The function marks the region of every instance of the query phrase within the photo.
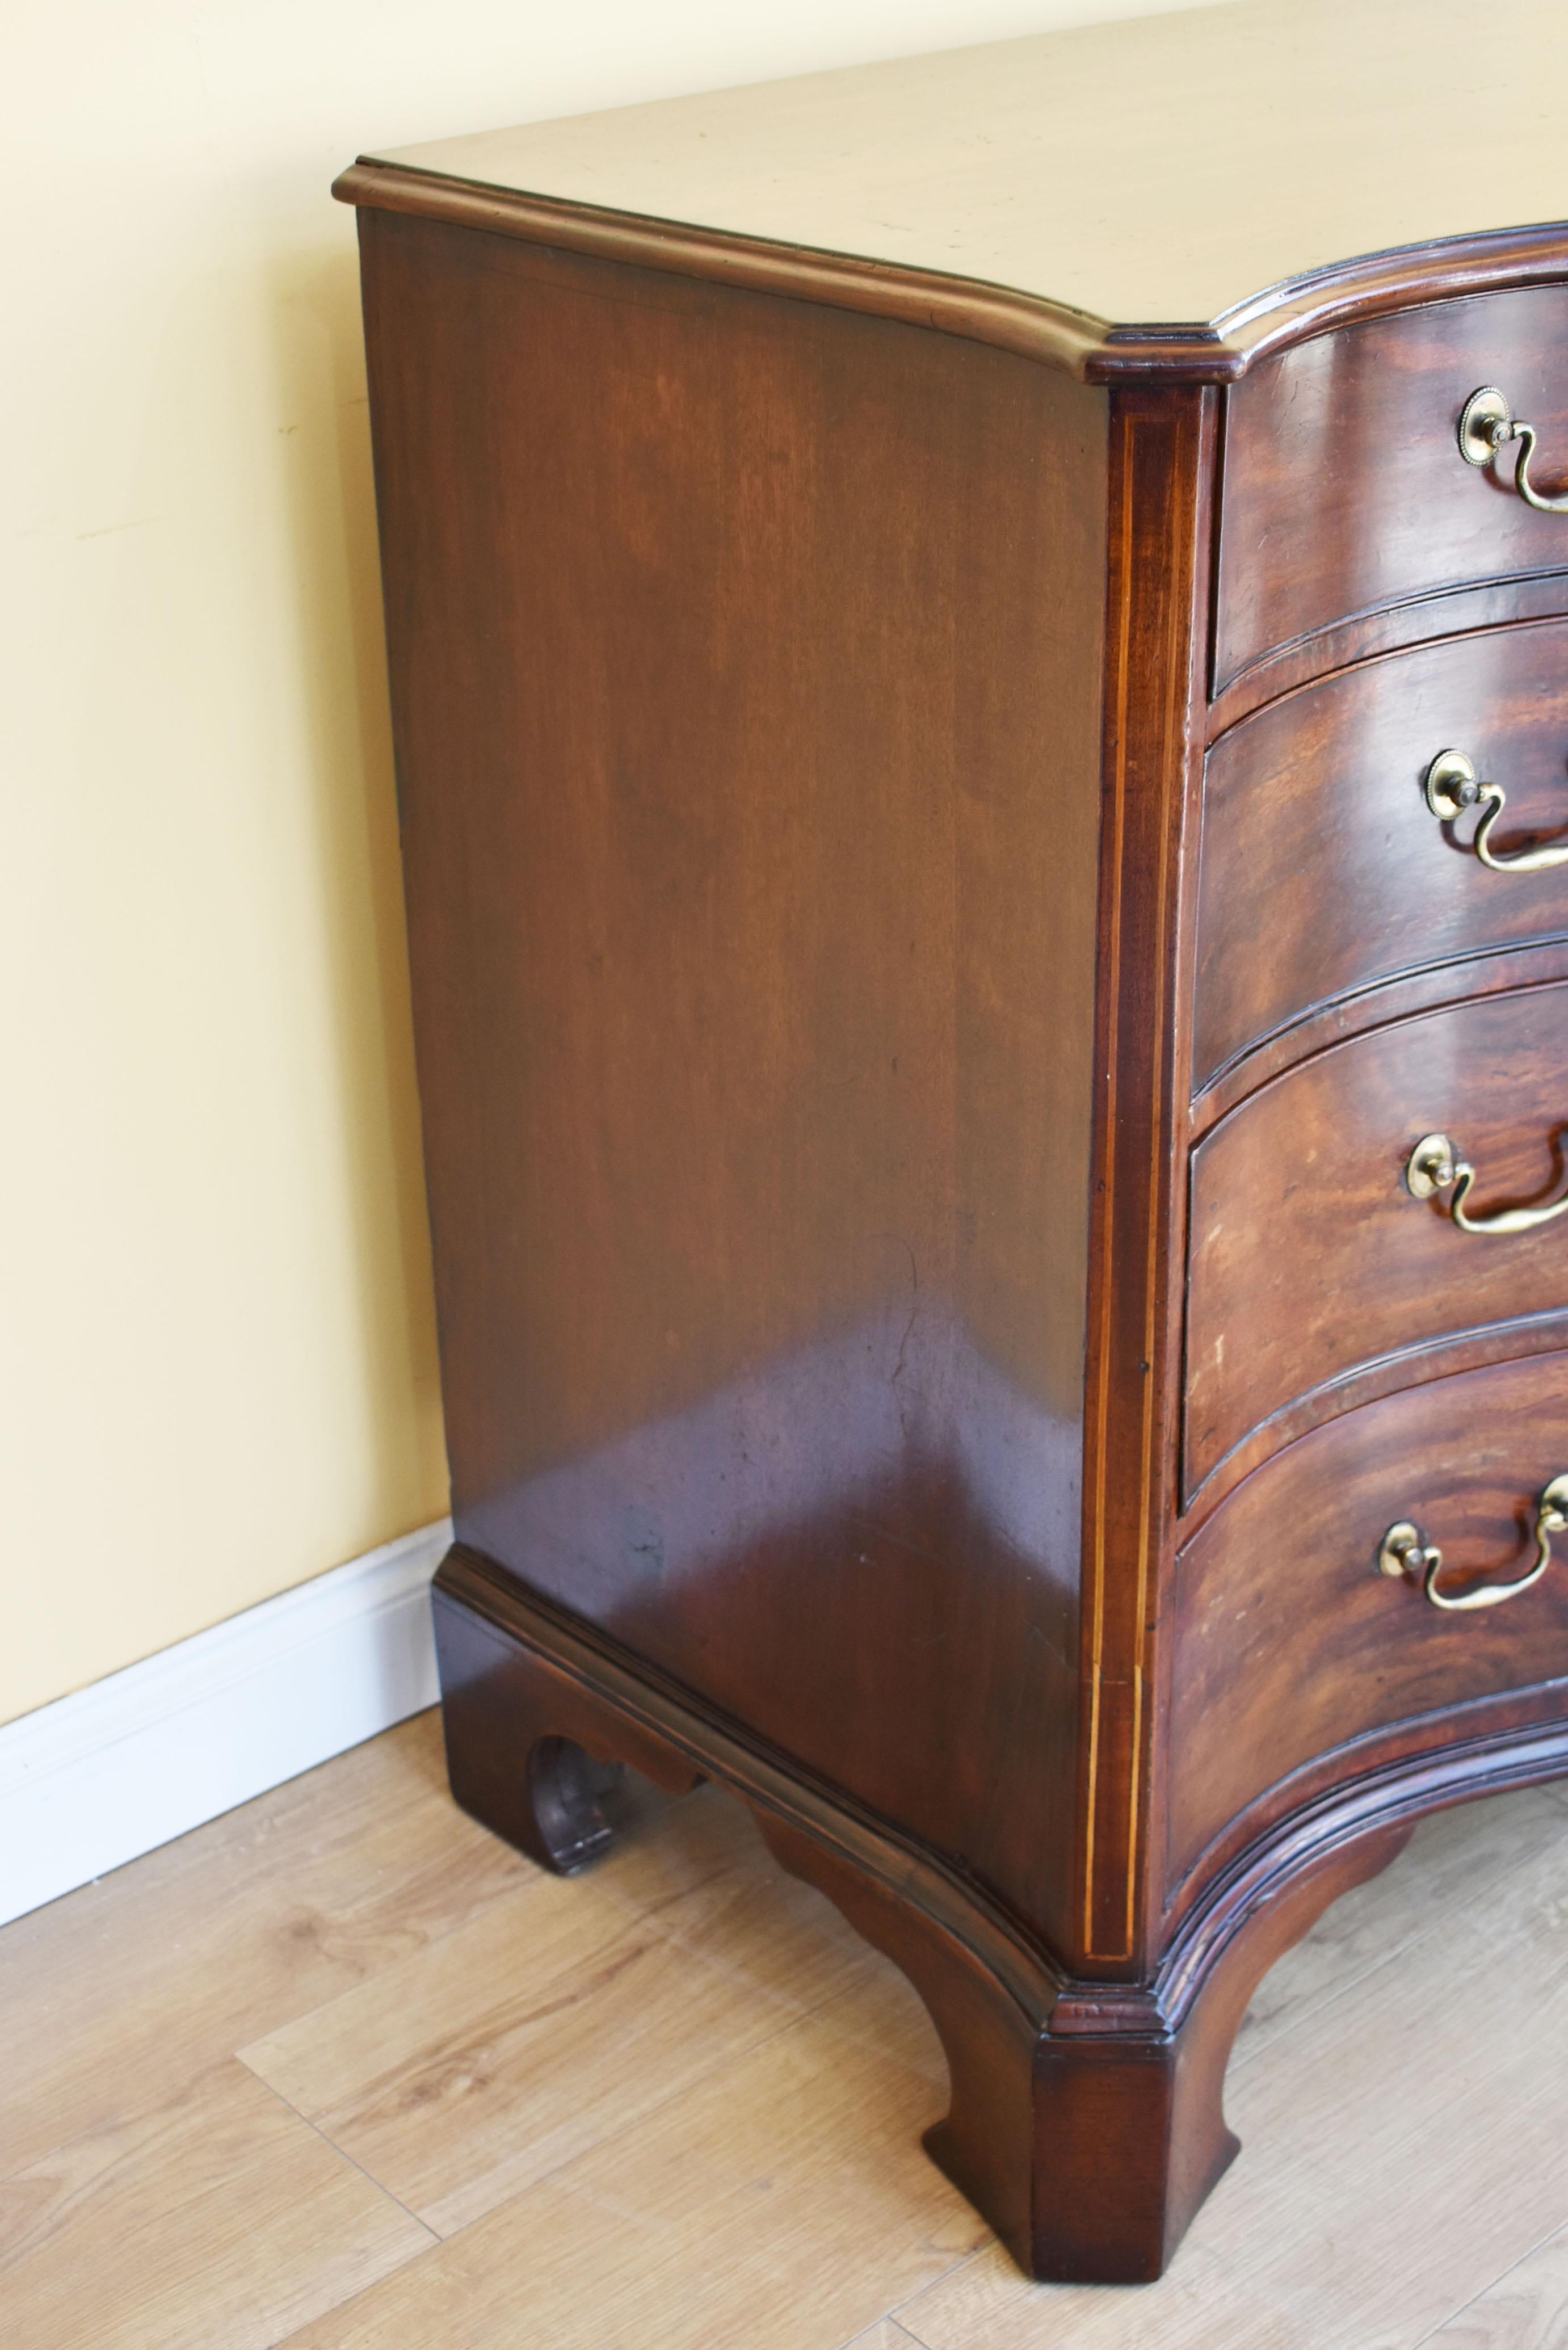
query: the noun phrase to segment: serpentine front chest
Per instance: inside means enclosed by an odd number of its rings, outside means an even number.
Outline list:
[[[457,1540],[437,1589],[449,1754],[457,1799],[548,1866],[576,1866],[614,1833],[618,1764],[672,1787],[714,1778],[918,1984],[949,2050],[953,2106],[930,2150],[1039,2276],[1153,2276],[1233,2150],[1219,2099],[1229,2042],[1262,1969],[1430,1806],[1568,1769],[1568,191],[1556,96],[1568,82],[1568,15],[1526,5],[1497,41],[1455,0],[1249,1],[366,157],[337,183],[359,218],[418,1043]]]

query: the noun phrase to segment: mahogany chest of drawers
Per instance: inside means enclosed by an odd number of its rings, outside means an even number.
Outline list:
[[[463,1805],[550,1866],[576,1867],[613,1835],[619,1765],[675,1789],[714,1779],[918,1985],[948,2049],[953,2102],[929,2149],[1038,2276],[1153,2276],[1232,2152],[1220,2095],[1230,2041],[1260,1974],[1334,1895],[1384,1864],[1424,1809],[1568,1768],[1568,229],[1555,103],[1568,64],[1563,19],[1526,8],[1496,44],[1451,0],[1243,5],[497,133],[358,162],[337,185],[359,219],[419,1056],[457,1537],[436,1598],[452,1785]]]

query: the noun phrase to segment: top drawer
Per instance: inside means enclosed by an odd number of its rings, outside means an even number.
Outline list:
[[[1497,386],[1540,436],[1530,475],[1553,493],[1568,485],[1568,288],[1554,286],[1434,304],[1310,340],[1262,363],[1231,392],[1225,435],[1214,691],[1220,690],[1268,652],[1350,616],[1467,584],[1568,568],[1568,514],[1540,514],[1514,491],[1515,445],[1482,472],[1463,461],[1456,432],[1468,396],[1480,386]]]

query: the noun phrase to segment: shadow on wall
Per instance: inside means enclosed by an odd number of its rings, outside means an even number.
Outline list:
[[[429,1233],[422,1170],[357,253],[351,250],[325,258],[318,250],[275,265],[272,276],[281,429],[290,442],[287,518],[297,582],[298,664],[314,755],[322,919],[342,1101],[346,1175],[353,1209],[368,1372],[412,1361],[419,1423],[441,1412]],[[400,1415],[387,1409],[372,1415],[384,1450]],[[377,1461],[393,1489],[407,1482],[407,1463]],[[396,1288],[386,1279],[389,1263],[400,1271]]]

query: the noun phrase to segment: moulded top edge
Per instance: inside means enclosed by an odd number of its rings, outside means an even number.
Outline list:
[[[1561,90],[1568,82],[1568,14],[1552,0],[1527,0],[1510,11],[1505,40],[1479,25],[1472,0],[1232,0],[1192,8],[373,152],[366,162],[528,198],[975,286],[1078,320],[1103,352],[1189,348],[1194,375],[1227,376],[1279,311],[1309,308],[1344,277],[1376,276],[1375,262],[1557,224],[1568,211],[1568,158],[1560,126]]]

